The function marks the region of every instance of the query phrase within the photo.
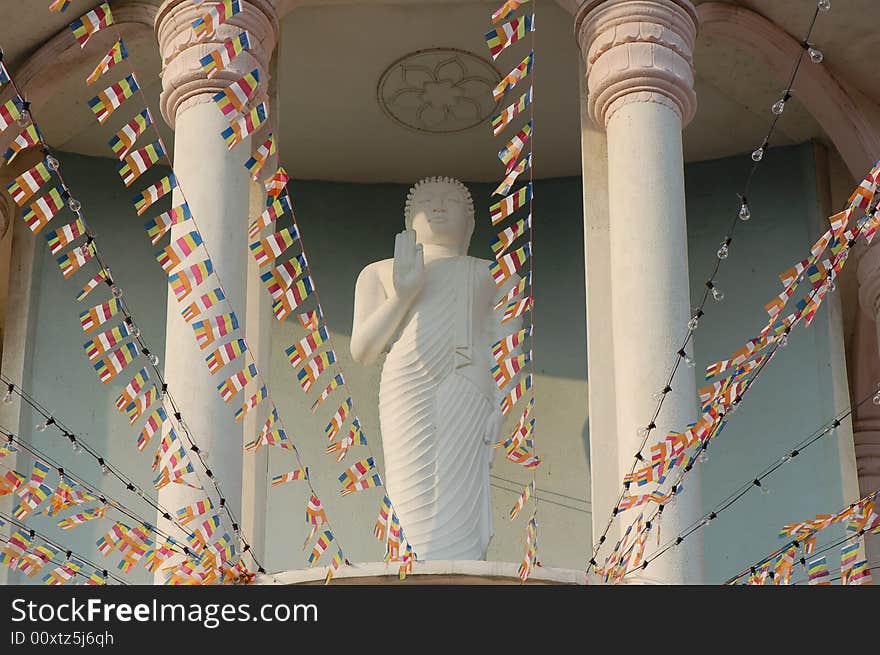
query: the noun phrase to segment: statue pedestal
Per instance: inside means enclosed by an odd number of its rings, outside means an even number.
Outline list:
[[[399,563],[372,562],[343,566],[334,576],[332,585],[418,584],[433,585],[515,585],[522,584],[517,575],[519,563],[485,561],[449,560],[414,562],[412,573],[408,574],[406,580],[400,580],[398,575]],[[316,567],[309,569],[290,570],[271,574],[257,575],[253,584],[271,585],[324,584],[327,567]],[[549,585],[585,585],[584,571],[557,568],[535,567],[526,584]]]

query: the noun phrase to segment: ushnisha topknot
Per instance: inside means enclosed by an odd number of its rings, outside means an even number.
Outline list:
[[[443,183],[453,185],[461,191],[466,203],[470,222],[473,223],[475,214],[473,199],[469,190],[461,181],[450,177],[433,176],[424,178],[411,187],[408,193],[405,205],[405,225],[407,229],[412,229],[412,205],[416,192],[422,187],[428,184],[437,183]]]

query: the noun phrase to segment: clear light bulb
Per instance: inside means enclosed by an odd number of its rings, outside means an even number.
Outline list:
[[[873,396],[872,401],[874,405],[880,406],[880,391],[879,391]]]
[[[761,147],[753,151],[751,157],[754,162],[759,162],[763,159],[764,153],[764,149],[765,148]]]
[[[725,243],[717,252],[717,257],[722,260],[727,258],[729,255],[729,248]]]
[[[109,474],[109,469],[105,462],[101,462],[100,465],[100,470],[103,476],[104,474],[105,476]]]
[[[788,344],[788,334],[784,334],[780,337],[779,341],[780,347],[786,347]]]
[[[771,112],[775,115],[778,116],[782,115],[785,109],[786,104],[785,100],[781,99],[774,103],[771,108]]]
[[[699,322],[699,321],[696,317],[692,317],[688,322],[687,326],[689,330],[693,332],[694,331],[698,328]]]
[[[141,332],[140,328],[136,325],[134,324],[130,324],[130,326],[129,330],[131,334],[134,338],[138,338],[141,336]]]
[[[54,157],[50,155],[46,157],[46,165],[49,170],[54,171],[58,171],[60,167],[59,161]]]
[[[12,403],[13,399],[13,395],[14,387],[13,385],[9,385],[4,395],[3,400],[4,404],[8,404]]]
[[[815,64],[821,64],[824,59],[824,55],[822,51],[812,46],[808,47],[808,53],[811,61]]]
[[[685,363],[688,368],[694,368],[695,366],[695,361],[693,358],[686,354],[684,358]]]
[[[111,286],[111,291],[112,295],[116,298],[121,298],[123,294],[123,290],[115,284]]]
[[[40,432],[45,432],[48,427],[48,423],[46,422],[41,422],[35,426],[35,429]]]
[[[739,213],[739,217],[741,221],[746,221],[750,220],[751,216],[751,212],[749,207],[747,203],[743,202],[740,209]]]
[[[725,297],[723,292],[717,287],[713,287],[712,292],[713,299],[717,302],[721,302]]]
[[[160,361],[158,356],[153,353],[151,353],[148,357],[149,363],[153,366],[158,366],[159,362]]]
[[[75,198],[71,197],[68,201],[68,206],[71,211],[75,213],[79,213],[82,207],[80,202]]]
[[[28,109],[23,109],[20,114],[17,120],[17,124],[22,127],[26,127],[31,121],[31,115]]]
[[[831,0],[818,0],[817,6],[819,11],[823,13],[830,11],[831,7]]]

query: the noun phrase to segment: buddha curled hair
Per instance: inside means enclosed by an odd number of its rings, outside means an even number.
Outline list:
[[[406,198],[405,211],[405,225],[406,229],[412,229],[413,219],[412,211],[414,198],[419,189],[430,184],[444,184],[454,187],[460,191],[466,206],[467,218],[469,225],[465,247],[469,244],[474,228],[474,218],[475,212],[473,199],[469,190],[462,182],[454,178],[448,177],[433,176],[424,178],[411,187]]]

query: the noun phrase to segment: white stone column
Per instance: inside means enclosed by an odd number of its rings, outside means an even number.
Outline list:
[[[697,21],[696,11],[688,0],[590,0],[582,4],[577,16],[577,36],[587,67],[588,109],[591,119],[607,133],[610,287],[616,415],[616,462],[591,459],[592,469],[616,467],[615,497],[642,441],[639,431],[649,423],[656,405],[655,395],[664,385],[691,316],[681,130],[693,117],[696,109],[692,57]],[[703,544],[697,533],[647,568],[644,581],[671,583],[702,583]],[[670,430],[681,430],[696,419],[695,372],[681,365],[648,444],[654,443]],[[662,518],[662,534],[669,539],[700,516],[700,482],[696,469],[689,474],[684,492],[665,508]],[[592,384],[601,384],[602,371],[589,371]],[[624,516],[623,525],[636,517],[630,512]],[[591,433],[591,440],[613,437]],[[614,543],[617,531],[607,538]]]
[[[220,133],[229,124],[211,99],[215,93],[255,68],[260,68],[260,87],[252,103],[267,99],[268,64],[277,39],[278,20],[272,3],[265,0],[248,0],[243,11],[218,28],[215,34],[202,43],[194,43],[190,24],[206,10],[187,0],[166,0],[157,13],[155,28],[163,63],[160,105],[164,119],[175,131],[174,166],[179,186],[174,193],[174,205],[187,201],[242,330],[246,329],[248,251],[247,242],[250,184],[244,163],[251,153],[250,137],[229,152]],[[191,328],[181,317],[179,304],[169,291],[164,372],[168,386],[201,450],[207,452],[207,463],[218,482],[234,516],[242,522],[243,431],[233,420],[234,411],[240,406],[239,397],[227,405],[218,394],[217,385],[236,371],[229,365],[212,377],[205,366],[205,353],[198,348]],[[198,59],[247,28],[251,41],[251,50],[238,56],[229,67],[209,81],[203,73]],[[198,499],[198,493],[184,486],[170,484],[160,491],[160,503],[172,510]],[[191,222],[172,227],[172,240],[192,230]],[[232,534],[232,525],[223,525]]]

